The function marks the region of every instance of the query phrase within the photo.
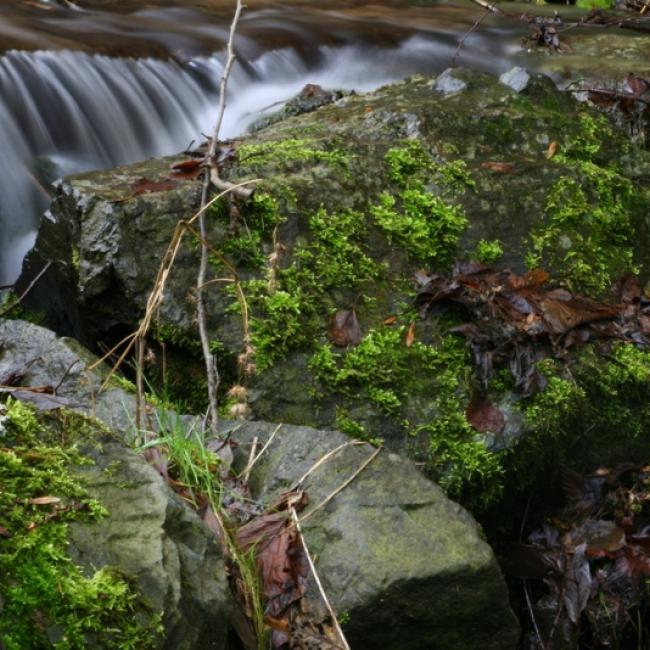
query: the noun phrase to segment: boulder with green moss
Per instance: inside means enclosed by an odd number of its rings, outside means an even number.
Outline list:
[[[82,353],[78,344],[57,338],[51,331],[20,321],[0,322],[0,378],[21,384],[26,389],[8,392],[10,396],[0,407],[0,596],[3,605],[0,636],[7,650],[50,648],[183,649],[225,648],[229,621],[229,599],[225,567],[218,542],[196,514],[176,496],[143,457],[125,446],[124,440],[132,436],[132,427],[112,429],[83,413],[93,412],[117,426],[130,402],[128,394],[113,385],[103,398],[93,396],[101,373],[88,371],[86,365],[95,359],[88,353]]]
[[[0,575],[0,593],[5,609],[0,629],[9,650],[30,646],[23,641],[39,620],[38,633],[51,642],[76,633],[70,648],[222,648],[226,625],[225,574],[215,540],[195,514],[171,493],[154,469],[123,443],[133,434],[118,423],[134,408],[133,396],[113,383],[99,391],[108,369],[102,365],[90,370],[95,358],[76,344],[38,326],[20,321],[0,322],[0,377],[20,377],[21,390],[12,390],[13,395],[33,402],[40,416],[22,401],[9,401],[0,411],[0,478],[10,489],[7,502],[23,504],[21,519],[6,520],[4,507],[0,507],[0,525],[13,535],[8,541],[0,537],[0,566],[16,543],[27,559],[32,534],[24,528],[38,512],[36,542],[52,534],[44,520],[57,504],[28,504],[29,497],[56,496],[67,509],[61,512],[56,546],[43,548],[23,566],[14,564],[6,580]],[[470,513],[451,501],[408,460],[382,450],[348,485],[343,485],[375,452],[370,444],[347,445],[312,472],[305,486],[312,508],[337,490],[338,494],[304,522],[305,534],[327,591],[346,626],[353,648],[514,648],[518,632],[517,621],[509,608],[507,591],[495,557]],[[222,423],[238,443],[237,463],[242,464],[254,436],[263,444],[274,435],[250,475],[253,497],[266,504],[347,438],[340,433],[265,423]],[[48,570],[53,581],[71,576],[70,591],[53,597],[53,584],[34,579],[34,562],[45,562],[53,555],[55,561]],[[17,484],[15,467],[28,461],[43,471],[32,479],[34,488]],[[88,600],[95,595],[109,611],[97,606],[90,619],[77,620],[94,601],[74,607],[81,589]],[[118,429],[114,432],[84,414],[92,412]],[[33,391],[56,385],[56,396]],[[97,640],[102,626],[116,631]],[[321,597],[314,591],[309,600],[317,607]],[[151,634],[150,645],[141,640]]]
[[[604,116],[555,87],[549,78],[516,71],[499,79],[477,72],[450,70],[435,79],[416,77],[365,95],[351,95],[309,114],[288,118],[237,142],[220,173],[232,181],[259,179],[251,201],[223,200],[208,214],[213,282],[207,286],[208,328],[220,361],[223,392],[244,379],[255,418],[339,429],[351,435],[409,450],[457,497],[468,484],[485,500],[497,495],[504,465],[468,423],[465,413],[473,389],[471,358],[462,341],[446,332],[460,317],[452,312],[420,322],[414,308],[414,273],[421,269],[446,272],[455,258],[476,258],[516,268],[545,266],[560,286],[601,297],[621,273],[638,271],[647,278],[650,157]],[[135,327],[142,315],[162,257],[178,221],[189,218],[197,208],[198,184],[190,180],[167,181],[172,158],[149,161],[105,172],[81,174],[61,182],[49,215],[43,219],[36,246],[28,257],[17,289],[24,289],[49,260],[52,264],[27,297],[27,307],[46,310],[51,327],[90,344],[117,341]],[[198,240],[187,228],[150,339],[165,368],[182,353],[181,367],[162,380],[175,396],[201,409],[205,394],[194,317]],[[347,349],[333,346],[327,335],[333,313],[353,309],[363,336],[358,346]],[[509,438],[520,436],[529,404],[514,399],[502,381],[503,391],[493,398],[503,404]],[[232,267],[236,268],[241,294],[233,280]]]

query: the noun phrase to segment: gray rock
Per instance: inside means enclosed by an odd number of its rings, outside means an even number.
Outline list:
[[[108,511],[108,517],[99,523],[87,524],[74,523],[70,527],[70,554],[74,561],[90,570],[108,566],[115,567],[135,579],[141,594],[155,611],[163,612],[164,637],[157,647],[161,650],[218,650],[225,648],[229,611],[229,592],[223,558],[214,536],[195,513],[176,496],[144,458],[126,447],[124,443],[133,439],[134,396],[110,381],[105,390],[100,390],[109,369],[101,363],[95,371],[88,368],[97,359],[72,339],[60,338],[50,331],[25,321],[0,321],[0,377],[3,383],[11,376],[23,387],[56,387],[55,396],[29,391],[10,391],[15,397],[32,402],[41,410],[64,408],[94,416],[115,430],[109,437],[98,425],[97,435],[90,445],[85,437],[79,441],[83,453],[95,461],[81,470],[88,490]]]
[[[100,448],[92,447],[84,450],[96,463],[84,468],[82,474],[89,491],[108,511],[109,515],[99,523],[87,524],[75,523],[70,525],[70,554],[75,563],[92,568],[107,566],[117,567],[135,579],[142,595],[155,611],[163,612],[164,635],[159,647],[165,650],[221,650],[226,647],[226,638],[229,626],[229,591],[224,563],[217,540],[196,515],[169,488],[154,469],[139,455],[116,442],[104,441]]]
[[[346,622],[344,629],[352,647],[367,650],[411,650],[431,648],[450,650],[515,648],[519,628],[508,604],[507,589],[493,554],[475,521],[463,508],[449,500],[437,486],[424,478],[408,460],[384,450],[348,485],[325,506],[304,522],[305,537],[328,595]],[[336,432],[282,425],[250,476],[254,495],[267,503],[289,488],[325,454],[346,442],[346,437]],[[310,504],[303,513],[303,517],[344,483],[375,451],[370,445],[348,446],[320,465],[305,482]],[[233,435],[243,444],[257,437],[263,445],[276,427],[267,423],[245,422]],[[238,462],[245,462],[244,452]]]
[[[467,82],[457,76],[457,69],[449,68],[439,75],[436,80],[434,85],[434,89],[445,94],[454,94],[463,91],[467,86]]]
[[[511,88],[516,92],[520,92],[526,88],[531,78],[530,74],[523,68],[516,66],[504,73],[499,77],[499,81],[503,84]]]

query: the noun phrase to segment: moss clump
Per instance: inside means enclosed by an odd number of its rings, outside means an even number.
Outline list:
[[[549,191],[543,224],[533,230],[530,238],[531,248],[526,260],[530,268],[545,265],[571,289],[594,294],[603,294],[622,273],[636,271],[633,261],[634,226],[632,219],[634,192],[632,183],[620,174],[616,168],[599,164],[598,159],[602,138],[611,132],[603,118],[599,120],[588,114],[581,114],[581,134],[552,160],[571,171],[571,176],[562,176]]]
[[[0,635],[7,650],[59,648],[63,650],[81,650],[88,647],[138,650],[152,647],[161,619],[146,607],[129,577],[108,567],[88,575],[67,556],[67,524],[72,521],[94,521],[106,514],[102,506],[90,497],[71,469],[89,462],[72,444],[46,444],[40,440],[46,434],[33,411],[22,403],[10,400],[3,406],[2,436],[4,446],[0,450],[0,526],[5,532],[0,540],[0,595],[3,601]]]
[[[494,264],[503,254],[503,250],[499,240],[489,240],[481,239],[478,243],[475,250],[474,257],[477,260],[485,264]]]
[[[540,363],[540,369],[549,381],[546,389],[532,398],[521,402],[520,406],[525,418],[527,433],[508,455],[505,463],[514,470],[515,481],[522,487],[541,480],[546,481],[560,466],[565,465],[581,471],[601,465],[609,466],[639,458],[646,458],[650,450],[649,434],[650,408],[650,352],[640,350],[632,344],[619,343],[607,354],[589,348],[585,349],[567,366],[551,359]]]
[[[339,393],[355,399],[366,399],[386,414],[403,421],[413,440],[418,454],[425,461],[428,472],[437,479],[450,495],[457,498],[476,498],[485,504],[500,494],[502,471],[498,457],[487,449],[466,420],[464,409],[469,397],[467,350],[460,339],[445,335],[436,347],[416,341],[410,347],[405,344],[405,326],[395,328],[371,331],[357,347],[347,352],[337,351],[329,345],[320,346],[312,358],[309,367],[322,384]],[[430,414],[418,413],[419,422],[411,423],[409,403],[421,400],[426,401]],[[347,414],[340,415],[339,420],[359,438],[365,432],[350,426],[351,421]]]
[[[397,198],[386,191],[380,195],[379,202],[370,209],[377,224],[386,234],[389,241],[393,241],[405,248],[412,257],[438,266],[450,263],[453,259],[460,236],[469,224],[461,209],[448,204],[422,187],[411,187],[404,190]]]
[[[245,144],[240,146],[238,152],[239,165],[252,171],[263,168],[266,172],[271,166],[279,166],[283,167],[290,166],[296,163],[322,163],[336,167],[343,171],[348,169],[349,157],[346,153],[337,149],[325,150],[317,139],[302,139],[290,138],[282,140]]]
[[[292,264],[278,273],[278,288],[269,292],[265,283],[258,281],[249,282],[246,292],[258,315],[251,320],[252,332],[252,344],[256,351],[256,362],[259,369],[269,368],[275,360],[285,354],[289,348],[297,348],[306,345],[316,337],[327,314],[327,292],[333,289],[353,289],[377,277],[380,272],[379,266],[365,254],[361,244],[366,234],[365,218],[359,213],[349,210],[331,214],[322,208],[308,218],[311,238],[308,243],[295,249]]]
[[[400,187],[398,193],[382,192],[377,203],[369,208],[377,225],[391,242],[399,243],[413,258],[435,265],[446,265],[452,260],[461,235],[468,226],[468,219],[460,208],[447,202],[428,189],[429,184],[439,185],[452,193],[464,191],[465,187],[475,185],[467,172],[465,162],[460,160],[445,164],[436,163],[424,150],[420,142],[413,140],[403,147],[390,149],[385,156],[389,169],[390,178]]]

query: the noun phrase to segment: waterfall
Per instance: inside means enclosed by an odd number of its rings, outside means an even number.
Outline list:
[[[202,133],[209,133],[215,115],[218,82],[222,69],[223,55],[198,56],[182,63],[172,59],[122,58],[68,50],[37,51],[32,52],[12,50],[0,57],[0,285],[11,283],[19,274],[21,259],[33,243],[40,215],[48,204],[47,186],[59,176],[86,170],[106,168],[154,156],[172,154],[202,139]],[[342,41],[305,48],[305,33],[297,47],[285,46],[266,50],[259,44],[253,49],[251,37],[241,39],[244,54],[233,70],[222,137],[238,135],[268,107],[293,97],[307,83],[365,91],[413,73],[436,73],[449,66],[458,39],[452,32],[425,32],[404,37],[400,42],[387,44],[347,36]],[[486,59],[480,41],[476,47],[465,46],[462,64],[485,68]],[[245,53],[256,49],[254,56],[246,61]],[[499,65],[505,69],[509,64],[503,56]]]

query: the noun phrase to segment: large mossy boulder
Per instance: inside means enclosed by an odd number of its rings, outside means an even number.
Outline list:
[[[213,282],[207,286],[208,324],[220,361],[224,394],[232,383],[246,380],[249,405],[255,418],[319,427],[334,427],[351,435],[410,450],[457,496],[472,481],[486,500],[496,493],[487,485],[499,481],[503,468],[466,420],[466,410],[474,390],[472,361],[463,341],[447,333],[463,317],[452,310],[421,321],[414,307],[414,274],[421,269],[446,273],[456,258],[475,258],[511,266],[518,271],[543,265],[560,286],[601,298],[622,273],[639,270],[646,279],[650,204],[648,152],[634,147],[624,133],[591,107],[558,90],[548,78],[516,70],[499,78],[465,70],[448,70],[437,78],[412,78],[365,95],[351,95],[313,112],[282,121],[223,148],[221,175],[234,182],[260,178],[250,201],[223,199],[209,214]],[[26,298],[29,309],[46,311],[46,320],[57,332],[76,336],[88,345],[119,340],[138,325],[175,225],[195,212],[199,193],[196,180],[168,180],[173,157],[102,172],[81,174],[60,182],[50,213],[43,219],[35,248],[27,258],[17,289],[23,290],[48,262],[53,262]],[[169,279],[151,338],[152,347],[164,346],[167,369],[184,353],[179,370],[169,372],[162,382],[177,396],[202,408],[201,360],[196,374],[187,360],[199,354],[194,318],[198,240],[188,229]],[[493,384],[505,421],[502,440],[488,440],[492,448],[505,447],[525,429],[534,405],[512,397],[506,377]],[[356,332],[355,318],[362,338],[357,346],[337,347],[329,341]],[[231,267],[235,269],[245,303],[238,299]],[[610,396],[609,412],[616,411],[617,387]],[[556,439],[566,430],[560,421],[550,435]],[[558,381],[575,376],[557,368]],[[531,428],[543,428],[548,421],[535,418]]]
[[[304,485],[311,504],[302,516],[332,494],[327,504],[304,521],[305,535],[326,590],[345,623],[352,647],[371,650],[375,648],[515,648],[519,625],[509,607],[507,589],[493,554],[472,516],[420,473],[412,462],[383,449],[350,483],[344,484],[375,451],[370,444],[344,444],[349,439],[337,432],[259,422],[225,422],[221,424],[237,444],[236,464],[245,464],[252,439],[268,445],[253,469],[250,482],[254,498],[267,505],[336,447],[343,447],[313,469]],[[21,321],[0,322],[0,377],[20,379],[21,390],[11,390],[13,396],[31,402],[42,412],[37,419],[17,400],[2,409],[22,413],[23,435],[30,434],[32,447],[61,447],[78,450],[79,462],[59,473],[63,481],[76,476],[84,490],[76,499],[93,499],[106,515],[69,521],[67,556],[90,573],[113,570],[130,585],[133,607],[114,624],[141,623],[162,624],[162,635],[151,642],[154,648],[221,648],[226,630],[227,604],[224,567],[214,539],[195,513],[175,496],[153,468],[124,444],[132,434],[121,421],[133,408],[133,396],[113,383],[100,390],[107,369],[101,365],[89,370],[95,358],[70,339],[60,338],[41,327]],[[66,633],[61,626],[51,625],[44,632],[53,635]],[[113,432],[87,413],[93,413],[117,429]],[[40,614],[27,608],[22,612],[28,619]],[[318,607],[319,594],[309,595],[314,607]],[[54,396],[43,389],[48,386],[57,388]],[[2,590],[6,608],[13,606]],[[104,648],[90,636],[92,647]],[[8,470],[2,458],[0,473]]]
[[[94,394],[105,374],[86,370],[93,357],[73,341],[58,339],[54,333],[22,321],[0,321],[0,375],[3,383],[19,383],[25,390],[9,390],[9,402],[0,406],[0,482],[1,486],[0,599],[4,606],[0,634],[7,650],[49,647],[137,648],[198,650],[226,648],[230,603],[225,567],[219,544],[197,514],[174,493],[147,461],[124,444],[133,437],[133,426],[126,424],[133,397],[113,385],[103,397]],[[116,428],[112,429],[90,414],[101,415]],[[23,405],[30,401],[36,412]]]

